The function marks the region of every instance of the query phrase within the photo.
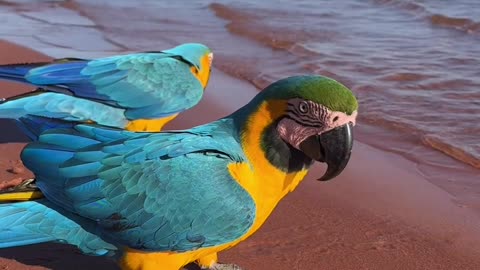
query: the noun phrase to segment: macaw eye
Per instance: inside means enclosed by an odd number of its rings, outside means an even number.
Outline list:
[[[308,113],[308,108],[309,110],[308,104],[306,102],[302,102],[300,103],[298,108],[300,112],[304,114]]]

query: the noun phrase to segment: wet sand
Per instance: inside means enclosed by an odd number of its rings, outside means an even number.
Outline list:
[[[322,173],[323,166],[315,167],[300,187],[282,201],[271,217],[260,231],[248,240],[220,255],[220,261],[238,264],[249,270],[336,269],[480,269],[480,219],[470,209],[455,202],[451,195],[427,181],[417,172],[415,164],[396,155],[372,148],[356,141],[350,164],[341,176],[329,182],[318,182],[313,179]],[[42,244],[23,247],[0,250],[0,269],[117,269],[113,263],[103,258],[84,256],[70,246],[56,244]],[[245,104],[258,91],[250,85],[214,69],[205,99],[196,107],[182,115],[171,124],[169,128],[184,128],[214,120]],[[27,140],[11,122],[1,120],[0,125],[0,182],[31,175],[27,170],[22,170],[18,155]],[[0,63],[7,63],[48,60],[46,56],[0,41]],[[10,83],[0,82],[0,98],[28,91],[32,88]]]

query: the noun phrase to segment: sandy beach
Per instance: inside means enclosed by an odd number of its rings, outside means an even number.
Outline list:
[[[480,269],[480,219],[472,210],[455,202],[450,194],[427,181],[417,172],[415,164],[397,155],[378,150],[357,141],[354,146],[352,159],[344,173],[332,181],[323,183],[315,181],[315,176],[319,176],[324,168],[319,166],[312,170],[301,186],[285,199],[260,231],[248,240],[220,255],[221,262],[235,263],[249,270],[364,269]],[[104,258],[90,257],[82,255],[72,247],[58,244],[43,244],[0,250],[0,269],[16,270],[29,269],[117,269],[114,263]],[[171,124],[168,128],[184,128],[214,120],[245,104],[258,91],[250,85],[214,69],[206,97],[200,105],[182,115]],[[31,174],[21,166],[18,155],[27,140],[12,123],[2,120],[0,124],[0,182],[17,178],[28,178]],[[25,48],[2,41],[0,45],[0,64],[31,61],[44,61],[50,58]],[[32,88],[10,83],[0,82],[1,98],[31,90]],[[233,105],[219,102],[224,96],[238,96]]]

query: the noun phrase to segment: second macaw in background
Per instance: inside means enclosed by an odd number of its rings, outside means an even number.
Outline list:
[[[0,79],[9,80],[30,84],[40,87],[35,91],[7,99],[0,103],[0,117],[22,120],[26,116],[37,116],[79,122],[96,123],[100,125],[133,131],[158,132],[179,113],[192,107],[200,101],[209,79],[213,56],[211,50],[203,44],[193,43],[186,43],[170,49],[159,52],[149,52],[128,54],[90,60],[73,58],[58,59],[48,63],[13,64],[0,66]]]
[[[202,97],[209,79],[213,57],[211,50],[205,45],[197,43],[186,43],[164,51],[138,53],[114,56],[90,60],[72,58],[58,59],[48,63],[13,64],[0,66],[0,79],[15,81],[42,87],[35,91],[6,99],[0,101],[0,118],[16,119],[20,127],[32,140],[37,140],[36,136],[50,125],[57,126],[61,125],[70,126],[71,122],[95,123],[104,126],[119,128],[137,132],[158,132],[179,113],[196,105]],[[11,190],[0,190],[0,200],[26,200],[44,196],[27,181]]]
[[[233,246],[249,237],[261,227],[281,199],[295,188],[305,176],[314,161],[325,162],[329,166],[321,180],[329,180],[341,173],[348,163],[352,147],[352,127],[355,123],[358,105],[356,99],[350,90],[334,80],[319,76],[295,76],[273,83],[246,105],[230,115],[213,122],[186,130],[155,133],[136,133],[101,127],[91,124],[81,124],[58,128],[54,126],[41,132],[37,141],[29,143],[21,154],[22,161],[35,175],[38,186],[47,198],[23,202],[0,203],[0,248],[54,241],[73,244],[89,255],[116,255],[122,270],[178,270],[192,261],[211,269],[239,269],[217,263],[217,253]]]

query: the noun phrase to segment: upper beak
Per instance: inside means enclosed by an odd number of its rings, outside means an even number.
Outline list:
[[[349,123],[319,135],[310,136],[300,144],[300,150],[312,159],[318,161],[327,163],[328,168],[324,175],[317,180],[324,181],[329,180],[339,175],[344,169],[349,161],[353,144],[352,125],[353,124]]]

